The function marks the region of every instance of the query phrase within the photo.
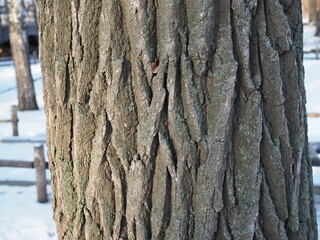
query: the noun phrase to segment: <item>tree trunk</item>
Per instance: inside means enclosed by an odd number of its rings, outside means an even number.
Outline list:
[[[32,0],[32,4],[33,16],[34,18],[37,31],[38,32],[38,28],[37,13],[36,4],[35,0]],[[38,34],[37,35],[37,41],[38,39]]]
[[[22,0],[7,0],[9,25],[10,33],[10,40],[11,50],[13,58],[15,69],[17,84],[18,92],[18,96],[19,110],[23,111],[26,110],[33,110],[38,109],[31,72],[29,60],[29,54],[27,37],[24,28],[23,20],[24,16],[24,9]]]
[[[309,4],[310,0],[301,0],[302,4],[302,11],[303,19],[305,19],[305,20],[309,21]]]
[[[316,221],[313,197],[312,171],[308,151],[302,57],[302,26],[300,1],[277,0],[255,1],[235,1],[225,0],[213,1],[175,0],[148,1],[140,0],[47,1],[37,0],[40,35],[40,47],[47,121],[47,140],[52,177],[54,218],[57,225],[59,239],[199,239],[317,239]]]
[[[318,15],[317,6],[318,0],[309,0],[309,24],[314,25],[316,25],[318,18],[317,13]]]

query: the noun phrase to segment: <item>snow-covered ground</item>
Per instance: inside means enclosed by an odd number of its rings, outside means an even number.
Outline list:
[[[0,185],[0,240],[51,240],[57,238],[55,227],[52,217],[51,202],[41,204],[37,202],[36,186],[24,187],[10,186]],[[40,63],[33,63],[32,68],[33,77],[35,80],[35,87],[37,96],[37,100],[40,110],[27,112],[19,112],[19,138],[38,139],[45,139],[45,116],[43,108],[42,89]],[[12,62],[0,62],[0,119],[9,119],[11,115],[10,105],[17,105],[17,98],[15,78]],[[305,83],[307,94],[307,112],[313,112],[320,113],[320,60],[315,60],[315,54],[309,54],[305,56]],[[33,161],[33,148],[40,143],[0,143],[0,159],[11,160],[18,160]],[[31,181],[35,181],[35,169],[11,168],[0,168],[0,181],[8,180]],[[308,133],[310,141],[320,141],[320,118],[308,118]],[[315,49],[317,45],[320,46],[320,38],[313,36],[315,29],[309,27],[305,29],[305,50]],[[11,123],[0,123],[0,139],[7,138],[12,138],[12,128]],[[320,167],[314,167],[314,184],[320,186]],[[320,194],[315,198],[318,215],[320,217]],[[48,186],[50,200],[50,186]],[[47,177],[50,177],[48,170]]]
[[[7,186],[0,186],[0,240],[46,240],[57,239],[57,237],[54,223],[52,219],[51,203],[41,204],[36,201],[36,190],[34,186],[25,187]]]
[[[320,61],[315,59],[316,56],[315,53],[305,54],[304,64],[305,68],[305,84],[307,96],[307,113],[320,113]],[[316,27],[310,27],[304,26],[304,51],[308,51],[318,49],[320,50],[320,37],[315,36]],[[320,142],[320,118],[308,118],[308,136],[310,142]],[[320,186],[320,179],[315,179]]]
[[[0,185],[0,240],[56,240],[57,236],[54,223],[52,219],[52,213],[50,197],[51,193],[50,186],[48,188],[49,202],[44,204],[37,203],[37,192],[35,186],[24,187]],[[33,139],[45,139],[45,116],[43,108],[42,89],[40,63],[32,64],[33,79],[36,79],[35,84],[35,88],[37,96],[37,100],[40,110],[36,111],[18,112],[19,124],[19,136],[24,138]],[[0,119],[10,119],[11,115],[11,105],[17,105],[17,98],[15,76],[12,62],[0,62]],[[9,160],[18,160],[33,161],[34,147],[39,145],[39,143],[0,143],[0,159]],[[0,181],[10,180],[27,181],[35,181],[35,170],[24,168],[6,168],[0,167]],[[12,123],[0,123],[0,139],[7,138],[12,138]],[[49,171],[47,171],[47,179],[50,177]]]

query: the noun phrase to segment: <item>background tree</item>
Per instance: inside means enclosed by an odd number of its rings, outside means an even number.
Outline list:
[[[302,26],[300,1],[240,1],[220,0],[216,1],[172,0],[151,1],[137,0],[49,1],[37,0],[40,35],[40,47],[47,121],[47,140],[52,177],[53,206],[59,239],[291,239],[318,239],[312,189],[312,172],[308,152],[302,58]]]
[[[315,26],[318,21],[318,10],[317,6],[318,4],[318,0],[311,0],[307,1],[309,2],[309,23],[313,24],[313,26],[314,24]]]
[[[38,109],[31,72],[29,58],[29,51],[28,42],[25,30],[23,21],[24,15],[24,6],[22,0],[7,0],[8,14],[9,25],[10,33],[10,42],[12,55],[14,63],[17,83],[18,92],[18,96],[19,110],[23,111],[26,110],[33,110]]]
[[[303,18],[310,24],[308,25],[316,26],[317,28],[315,35],[318,36],[320,36],[320,0],[302,0],[302,6]]]

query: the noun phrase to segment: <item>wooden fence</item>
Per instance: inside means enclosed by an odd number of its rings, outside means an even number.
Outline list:
[[[307,116],[310,117],[320,117],[320,113],[308,113]]]
[[[11,122],[12,124],[13,132],[13,136],[18,136],[18,115],[17,117],[18,106],[14,105],[12,106],[11,107],[11,119],[5,120],[0,120],[0,124],[1,123]]]
[[[320,166],[320,160],[318,156],[319,153],[320,155],[320,142],[316,142],[312,143],[309,143],[309,152],[311,157],[312,165],[313,166]],[[316,118],[320,117],[320,113],[308,113],[307,116],[310,117],[316,117]],[[320,193],[320,187],[319,189],[319,195]]]
[[[315,49],[307,50],[309,51],[304,51],[304,54],[313,53],[315,54],[315,58],[318,59],[319,59],[319,57],[320,51],[319,46],[315,46],[317,47]]]
[[[309,151],[312,163],[312,166],[320,166],[320,160],[318,156],[319,153],[320,155],[320,142],[309,142]]]
[[[35,147],[34,148],[34,161],[22,161],[4,160],[0,160],[0,167],[8,167],[29,168],[35,168],[36,172],[36,182],[35,182],[37,189],[37,196],[38,202],[43,203],[47,202],[48,201],[47,190],[47,184],[48,182],[46,178],[46,169],[48,169],[48,164],[45,160],[44,149],[42,144],[41,146]],[[0,182],[4,184],[6,183],[4,182]]]

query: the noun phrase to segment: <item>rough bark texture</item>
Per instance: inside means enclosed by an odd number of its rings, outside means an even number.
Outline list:
[[[23,111],[26,110],[33,110],[38,109],[31,72],[29,60],[29,50],[27,38],[26,33],[24,29],[23,18],[24,13],[23,2],[22,0],[7,0],[8,14],[10,34],[10,40],[11,50],[15,68],[16,79],[17,83],[18,95],[19,110]]]
[[[307,142],[302,56],[302,30],[300,1],[282,0],[217,1],[175,0],[148,1],[142,0],[93,0],[53,1],[37,0],[40,35],[40,46],[47,120],[47,139],[53,186],[53,210],[60,239],[199,239],[318,239],[312,189],[312,175]]]

